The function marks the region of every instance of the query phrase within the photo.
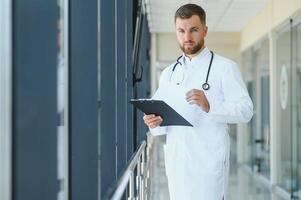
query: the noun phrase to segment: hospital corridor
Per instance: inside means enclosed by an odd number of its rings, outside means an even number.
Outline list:
[[[71,0],[0,0],[0,200],[296,200],[301,199],[301,0]]]

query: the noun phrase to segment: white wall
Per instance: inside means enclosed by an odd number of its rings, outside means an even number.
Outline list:
[[[262,37],[269,34],[274,29],[283,23],[296,15],[300,12],[301,6],[301,0],[270,0],[263,10],[248,23],[246,27],[242,30],[241,35],[241,45],[240,49],[242,51],[254,44]]]

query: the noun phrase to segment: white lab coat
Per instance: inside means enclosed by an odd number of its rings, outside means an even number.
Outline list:
[[[176,127],[170,126],[151,129],[151,133],[154,135],[166,134],[166,145],[164,146],[165,164],[169,190],[171,200],[219,200],[226,199],[226,195],[228,178],[230,144],[228,132],[228,123],[244,123],[249,121],[253,114],[253,105],[239,71],[237,64],[230,60],[218,55],[215,52],[208,82],[211,88],[207,91],[204,91],[210,105],[210,109],[209,113],[205,113],[198,106],[195,117],[196,122],[192,128],[188,127]],[[211,56],[209,49],[206,47],[203,51],[191,60],[183,55],[180,61],[182,65],[178,64],[171,77],[172,69],[175,63],[164,69],[160,78],[159,86],[169,82],[181,82],[181,85],[189,89],[198,89],[202,90],[202,85],[205,81]],[[179,71],[182,66],[182,72]]]

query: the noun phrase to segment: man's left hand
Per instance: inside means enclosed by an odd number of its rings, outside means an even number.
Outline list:
[[[210,106],[208,101],[206,97],[204,92],[201,90],[196,89],[192,89],[186,93],[186,100],[191,104],[195,104],[202,108],[202,110],[203,110],[208,113],[210,109]]]

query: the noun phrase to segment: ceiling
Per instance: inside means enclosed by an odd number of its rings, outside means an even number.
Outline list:
[[[193,3],[197,4],[201,6],[205,9],[207,16],[207,25],[210,31],[219,32],[233,32],[239,31],[246,26],[248,22],[262,10],[269,0],[145,0],[147,16],[149,24],[150,30],[153,33],[163,33],[174,32],[174,14],[178,7],[187,3]]]

